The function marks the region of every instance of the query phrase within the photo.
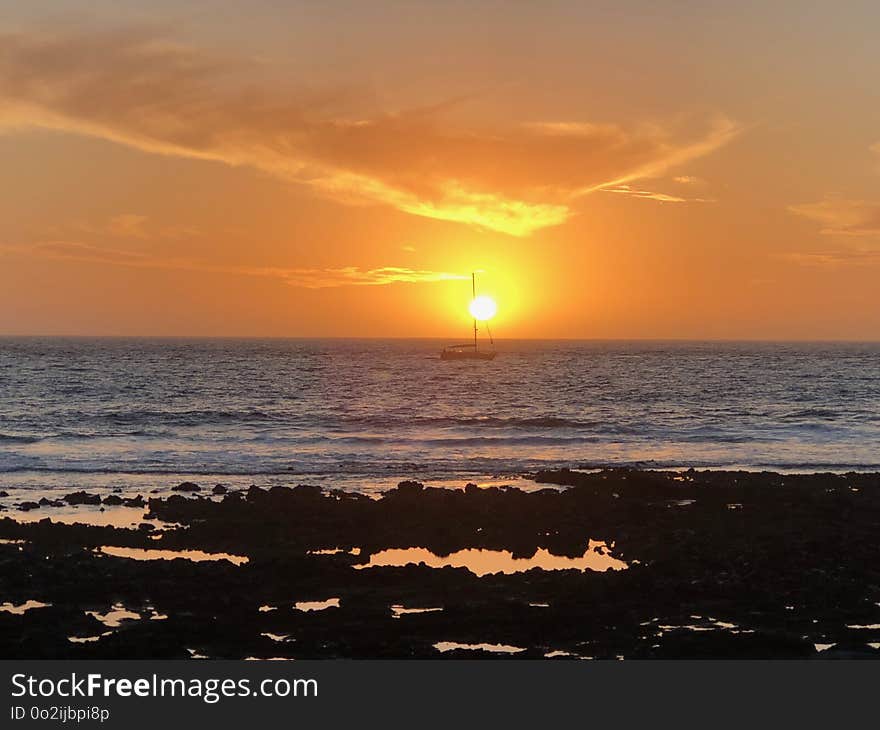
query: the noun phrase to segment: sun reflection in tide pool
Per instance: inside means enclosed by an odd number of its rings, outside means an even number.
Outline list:
[[[294,609],[305,612],[324,610],[330,608],[340,608],[340,598],[335,597],[320,601],[301,601],[294,604]]]
[[[525,651],[525,648],[510,645],[483,643],[465,643],[446,641],[434,643],[434,648],[443,653],[448,651],[461,650],[484,651],[496,653],[506,653],[511,654]]]
[[[111,606],[109,610],[103,613],[90,610],[84,613],[93,617],[108,627],[113,628],[121,626],[122,622],[136,620],[141,620],[141,614],[128,610],[121,603],[116,603]]]
[[[247,563],[249,558],[225,553],[209,553],[198,550],[181,550],[147,549],[112,546],[101,546],[96,552],[106,555],[137,560],[171,560],[180,558],[196,562],[227,560],[237,566]]]
[[[423,563],[431,568],[463,567],[478,576],[500,573],[509,574],[526,571],[535,568],[543,570],[563,570],[567,569],[600,571],[627,569],[627,563],[611,556],[605,543],[590,540],[583,555],[573,558],[555,555],[540,547],[533,556],[528,558],[515,558],[509,550],[464,549],[443,557],[423,548],[386,549],[372,555],[368,564],[354,566],[355,568],[394,567]]]
[[[443,611],[443,607],[429,607],[425,608],[411,607],[406,607],[399,604],[391,605],[392,618],[398,619],[404,615],[411,614],[434,613]]]
[[[21,604],[16,604],[9,602],[0,603],[0,612],[10,613],[12,614],[21,615],[30,610],[38,608],[49,607],[51,604],[33,600],[28,600]]]

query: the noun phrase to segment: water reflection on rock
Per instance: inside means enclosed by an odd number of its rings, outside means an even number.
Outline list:
[[[439,652],[444,653],[449,651],[462,650],[483,651],[497,653],[505,653],[509,654],[523,652],[526,648],[509,645],[485,643],[465,643],[446,641],[438,642],[433,645]]]
[[[41,602],[34,600],[28,600],[21,604],[14,604],[10,602],[7,602],[0,604],[0,612],[4,612],[19,615],[21,615],[28,611],[33,609],[49,607],[51,604]]]
[[[102,546],[97,549],[99,553],[106,555],[137,560],[171,560],[180,558],[195,562],[227,560],[235,565],[242,565],[248,562],[248,557],[234,555],[226,553],[210,553],[198,550],[177,550],[147,549],[111,546]]]
[[[446,556],[440,556],[424,548],[398,548],[383,550],[370,556],[369,563],[354,567],[367,568],[424,564],[432,568],[463,567],[478,576],[500,573],[512,574],[537,568],[543,570],[589,570],[603,572],[607,570],[622,570],[627,568],[627,563],[609,555],[605,543],[590,540],[582,556],[571,558],[552,554],[546,548],[539,548],[531,558],[515,558],[511,552],[506,550],[463,549]]]
[[[336,598],[330,598],[323,601],[302,601],[294,604],[295,609],[306,612],[311,611],[318,611],[330,608],[338,608],[340,605],[340,600],[337,596]]]
[[[442,611],[443,607],[430,607],[426,608],[408,607],[398,604],[396,605],[392,605],[391,608],[393,618],[399,618],[403,615],[410,614],[433,613]]]

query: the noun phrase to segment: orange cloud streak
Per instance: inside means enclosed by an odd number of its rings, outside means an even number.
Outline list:
[[[458,280],[468,280],[470,275],[438,271],[389,266],[363,270],[357,267],[324,268],[326,269],[218,265],[203,261],[181,258],[158,258],[139,252],[93,245],[74,241],[53,240],[27,245],[0,245],[0,253],[27,255],[49,259],[78,261],[138,268],[186,270],[210,273],[265,277],[279,279],[291,286],[313,289],[330,288],[344,286],[380,286],[398,283],[429,283]]]
[[[137,29],[110,32],[18,34],[0,34],[0,123],[8,127],[42,127],[95,136],[156,153],[215,160],[258,168],[284,179],[307,185],[346,203],[382,203],[409,214],[462,223],[518,236],[563,223],[573,214],[576,198],[596,190],[657,175],[709,153],[728,142],[739,131],[736,124],[719,118],[697,139],[682,139],[659,127],[627,130],[616,125],[563,122],[474,129],[453,127],[441,121],[442,108],[411,110],[365,118],[343,118],[332,113],[332,95],[298,94],[272,86],[245,86],[235,81],[238,66]]]

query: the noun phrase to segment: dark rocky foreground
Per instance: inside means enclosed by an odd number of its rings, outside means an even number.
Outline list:
[[[547,655],[603,658],[880,657],[870,645],[880,641],[880,475],[790,475],[692,471],[682,474],[617,470],[591,474],[563,471],[536,475],[539,481],[571,487],[527,493],[513,488],[442,490],[407,482],[378,499],[302,486],[226,494],[220,502],[194,495],[149,500],[145,511],[178,527],[160,532],[0,520],[0,538],[17,541],[0,544],[0,602],[52,604],[16,613],[0,610],[0,656],[92,658],[206,657],[485,657],[538,658]],[[358,568],[380,550],[422,546],[443,557],[467,547],[511,551],[515,557],[530,557],[541,547],[558,556],[583,556],[588,539],[605,542],[629,567],[620,571],[539,570],[479,577],[464,568],[415,566]],[[107,545],[232,553],[249,559],[243,566],[224,561],[135,560],[96,553],[96,548]],[[508,655],[461,648],[439,653],[437,642],[505,645],[524,649]],[[87,611],[105,614],[115,604],[129,613],[113,627]],[[338,606],[304,612],[294,604],[338,598]],[[393,616],[391,606],[443,610]],[[816,645],[835,645],[818,653]]]

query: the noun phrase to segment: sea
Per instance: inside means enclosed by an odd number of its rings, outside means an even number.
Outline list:
[[[530,483],[523,474],[556,467],[593,469],[611,465],[661,469],[740,469],[796,472],[880,470],[880,345],[873,343],[590,341],[498,341],[495,361],[442,361],[440,340],[57,338],[0,338],[0,489],[47,494],[76,490],[163,493],[181,481],[233,487],[305,483],[375,494],[407,478],[440,485]]]

